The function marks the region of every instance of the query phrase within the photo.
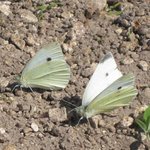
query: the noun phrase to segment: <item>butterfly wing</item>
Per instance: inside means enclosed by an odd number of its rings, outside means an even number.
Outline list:
[[[110,111],[118,107],[125,106],[129,104],[129,103],[136,94],[137,96],[137,91],[135,87],[134,86],[134,79],[133,75],[128,74],[121,77],[117,80],[100,94],[87,106],[86,110],[86,114],[87,118],[88,118],[100,113]]]
[[[27,64],[24,69],[22,73],[22,75],[28,71],[33,69],[34,68],[35,68],[41,64],[46,63],[47,61],[47,59],[56,60],[64,60],[64,58],[61,47],[60,47],[59,43],[55,42],[51,43],[45,46],[38,51],[35,55]]]
[[[45,89],[57,90],[58,89],[65,88],[69,81],[70,75],[70,69],[69,67],[64,60],[52,60],[39,65],[33,68],[33,69],[26,72],[25,72],[23,77],[22,78],[22,84],[26,86],[27,87],[33,87]]]
[[[82,105],[84,106],[88,105],[91,101],[105,89],[122,76],[122,73],[117,69],[117,65],[112,54],[113,53],[109,53],[105,55],[105,56],[102,60],[98,65],[88,84],[83,95]]]

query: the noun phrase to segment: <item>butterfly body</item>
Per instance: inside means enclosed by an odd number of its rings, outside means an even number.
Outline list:
[[[55,90],[63,88],[65,88],[65,87],[69,81],[70,75],[70,69],[66,62],[65,62],[61,48],[58,43],[52,43],[44,47],[39,51],[36,54],[27,64],[24,69],[19,79],[18,80],[22,87],[33,87],[38,88]]]

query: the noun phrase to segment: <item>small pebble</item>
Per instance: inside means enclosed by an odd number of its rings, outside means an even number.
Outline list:
[[[10,144],[6,145],[3,149],[4,150],[17,150],[15,146],[16,145]]]
[[[1,12],[7,16],[8,16],[12,13],[10,9],[10,5],[11,1],[9,4],[4,4],[4,2],[0,2],[0,12]],[[9,1],[8,0],[8,2],[9,2]]]
[[[9,80],[4,77],[1,77],[0,80],[0,87],[5,87],[9,84]]]
[[[145,106],[137,107],[136,108],[134,112],[134,117],[136,118],[140,115],[138,114],[142,114],[148,107],[148,105],[143,105]]]
[[[148,69],[148,65],[146,61],[140,61],[138,65],[140,69],[144,70],[142,71],[147,71]]]
[[[60,108],[62,109],[58,108],[54,108],[50,109],[49,110],[48,114],[51,121],[54,122],[61,122],[67,120],[67,116],[66,109],[65,107]]]
[[[147,34],[149,29],[145,27],[141,27],[137,29],[139,30],[136,32],[140,35],[146,35]]]
[[[132,58],[136,61],[138,61],[139,57],[139,56],[136,52],[132,52],[131,55]]]
[[[125,116],[121,122],[121,125],[124,127],[128,127],[132,125],[134,120],[133,118],[129,116]]]
[[[0,128],[0,134],[5,134],[5,132],[6,132],[4,128]]]
[[[22,36],[21,38],[19,34],[12,34],[11,39],[12,42],[20,49],[24,49],[25,47],[25,42],[22,38]]]
[[[30,11],[26,9],[21,9],[19,13],[20,13],[21,18],[23,18],[25,22],[31,23],[35,23],[39,21],[38,20],[36,16]]]
[[[31,129],[32,128],[34,132],[38,132],[39,129],[37,124],[33,122],[31,125]]]
[[[149,100],[150,98],[150,88],[146,88],[145,87],[144,92],[145,98],[146,96]]]
[[[95,116],[89,119],[90,122],[90,125],[94,128],[98,128],[99,122],[99,118],[100,120],[99,116]]]
[[[122,64],[128,65],[133,63],[134,61],[132,58],[128,57],[126,57],[122,62]]]
[[[118,28],[118,29],[114,31],[119,35],[122,33],[122,28]]]

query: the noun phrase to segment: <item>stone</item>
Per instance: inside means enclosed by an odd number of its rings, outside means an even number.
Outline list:
[[[62,47],[63,45],[63,51],[65,52],[69,52],[73,51],[72,47],[69,45],[65,43],[63,43]]]
[[[149,89],[148,87],[144,89],[144,93],[145,97],[148,97],[146,98],[150,99],[150,87]]]
[[[31,125],[31,127],[34,132],[38,132],[39,130],[38,125],[37,124],[33,122]]]
[[[148,69],[148,65],[146,61],[140,61],[138,65],[140,69],[144,70],[142,71],[147,71]]]
[[[36,16],[30,11],[25,9],[21,9],[19,13],[20,13],[21,19],[22,17],[24,21],[28,23],[34,23],[38,22],[38,20]]]
[[[101,11],[106,7],[107,3],[107,1],[105,0],[87,0],[85,4],[86,4],[86,9],[92,14],[97,10]]]
[[[140,115],[138,114],[143,114],[143,113],[148,107],[148,105],[144,105],[140,107],[136,107],[136,108],[134,112],[134,117],[136,118]]]
[[[12,34],[11,39],[11,40],[15,45],[17,47],[20,49],[24,49],[25,47],[25,41],[18,35],[20,34]]]
[[[9,80],[8,79],[4,77],[0,77],[0,87],[7,87],[8,83],[9,85]]]
[[[124,116],[122,122],[121,120],[121,125],[124,127],[128,127],[132,125],[134,120],[132,117],[128,116]]]
[[[93,68],[87,68],[83,70],[82,70],[81,74],[83,77],[87,77],[91,76],[91,75],[93,72]]]
[[[135,52],[131,52],[131,54],[130,54],[132,58],[136,61],[138,61],[139,57],[139,55]]]
[[[106,125],[101,116],[99,115],[95,115],[97,116],[94,116],[90,118],[89,119],[90,124],[93,128],[104,127]]]
[[[33,39],[35,39],[31,33],[30,32],[27,36],[26,42],[29,46],[33,46],[35,44],[35,40]]]
[[[140,35],[146,35],[149,31],[150,30],[146,27],[140,27],[139,29],[138,27],[137,33]]]
[[[0,2],[0,11],[7,16],[8,16],[13,12],[11,12],[9,4],[10,6],[11,2],[7,1],[3,2]]]
[[[122,64],[128,65],[133,63],[134,61],[132,58],[128,57],[126,57],[122,62]]]
[[[4,128],[0,128],[0,134],[5,134],[5,132],[6,132]]]
[[[66,108],[64,107],[60,108],[55,108],[49,109],[48,114],[49,117],[52,122],[62,122],[67,120],[67,117]]]
[[[115,30],[115,34],[116,32],[119,36],[121,34],[123,30],[121,29],[123,28],[119,28]]]
[[[16,145],[10,144],[6,145],[3,149],[4,150],[17,150],[15,146]]]
[[[64,11],[61,15],[62,17],[66,19],[74,17],[73,16],[73,14],[67,11]]]

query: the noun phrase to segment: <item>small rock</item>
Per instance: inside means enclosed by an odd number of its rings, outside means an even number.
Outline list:
[[[91,118],[89,118],[90,124],[93,128],[98,128],[99,122],[99,116],[95,116]]]
[[[132,64],[134,61],[132,58],[128,57],[127,57],[120,63],[127,65]]]
[[[126,28],[129,28],[131,25],[129,21],[125,19],[119,18],[116,20],[116,23],[118,23],[122,26]]]
[[[3,13],[7,16],[8,16],[12,13],[10,9],[10,6],[8,6],[12,3],[8,1],[4,1],[6,2],[0,2],[0,11]],[[7,2],[9,3],[6,3]]]
[[[129,51],[133,51],[135,47],[135,46],[132,42],[128,42],[124,41],[124,42],[120,44],[119,49],[119,53],[121,53],[125,54]]]
[[[4,128],[0,128],[0,134],[5,134],[5,132],[6,132]]]
[[[134,120],[133,118],[129,116],[125,116],[121,122],[121,125],[124,127],[128,127],[132,125]]]
[[[49,110],[48,114],[51,121],[54,122],[62,122],[66,120],[67,120],[67,116],[66,109],[65,107],[60,108],[62,109],[58,108],[54,108],[50,109]]]
[[[20,49],[24,49],[25,45],[25,41],[22,39],[21,38],[18,34],[12,34],[11,39],[12,42]]]
[[[106,6],[107,5],[107,1],[105,0],[87,0],[85,4],[87,6],[85,6],[87,10],[91,15],[98,10],[99,11],[103,10]]]
[[[119,36],[121,34],[123,30],[121,29],[123,28],[119,28],[116,30],[115,31]]]
[[[77,40],[75,39],[79,37],[79,38],[83,36],[84,35],[86,30],[84,24],[82,22],[78,21],[79,22],[74,23],[72,30],[73,30],[72,36],[72,40],[74,41]]]
[[[64,11],[61,15],[62,17],[66,19],[74,17],[73,16],[73,14],[68,11]]]
[[[46,100],[49,98],[49,94],[51,94],[47,91],[42,94],[42,98]]]
[[[138,114],[142,114],[148,107],[148,105],[143,105],[145,106],[137,107],[136,108],[134,112],[134,117],[136,118],[140,115]]]
[[[91,118],[89,118],[90,124],[93,128],[98,128],[100,126],[104,127],[105,125],[105,123],[100,115],[97,115]]]
[[[0,77],[0,87],[7,87],[8,83],[9,85],[9,80],[8,79],[4,77]]]
[[[43,138],[45,136],[41,133],[39,133],[38,136],[39,138]]]
[[[69,52],[73,51],[72,47],[69,45],[64,43],[62,46],[63,46],[63,51],[66,52],[68,51]]]
[[[137,33],[140,35],[146,35],[148,32],[150,30],[146,27],[140,27],[139,29],[138,27]]]
[[[140,61],[138,65],[140,69],[144,70],[142,71],[147,71],[148,69],[148,65],[146,61]]]
[[[89,77],[93,72],[93,68],[87,68],[83,70],[82,69],[81,75],[84,77]]]
[[[35,42],[34,38],[32,34],[28,34],[26,41],[26,42],[29,46],[33,46],[35,43]]]
[[[10,144],[8,145],[7,145],[2,149],[5,150],[17,150],[15,146],[16,145]]]
[[[31,133],[32,129],[27,127],[23,129],[23,132],[26,136],[30,131]]]
[[[31,129],[32,128],[34,132],[38,132],[39,129],[37,124],[33,122],[31,125]]]
[[[136,61],[138,61],[139,57],[139,56],[136,52],[132,52],[131,55],[132,58]]]
[[[29,56],[32,57],[35,55],[35,50],[34,52],[33,47],[27,47],[26,52],[31,55]]]
[[[145,88],[144,91],[145,98],[146,97],[150,99],[150,88]]]
[[[135,13],[137,17],[138,16],[144,16],[145,12],[144,9],[137,9]]]
[[[30,23],[34,23],[38,22],[38,20],[36,16],[30,11],[25,9],[24,9],[20,10],[21,19],[22,18],[23,18],[25,22]]]
[[[22,96],[23,95],[23,91],[21,90],[15,89],[15,94],[14,92],[15,96]]]

